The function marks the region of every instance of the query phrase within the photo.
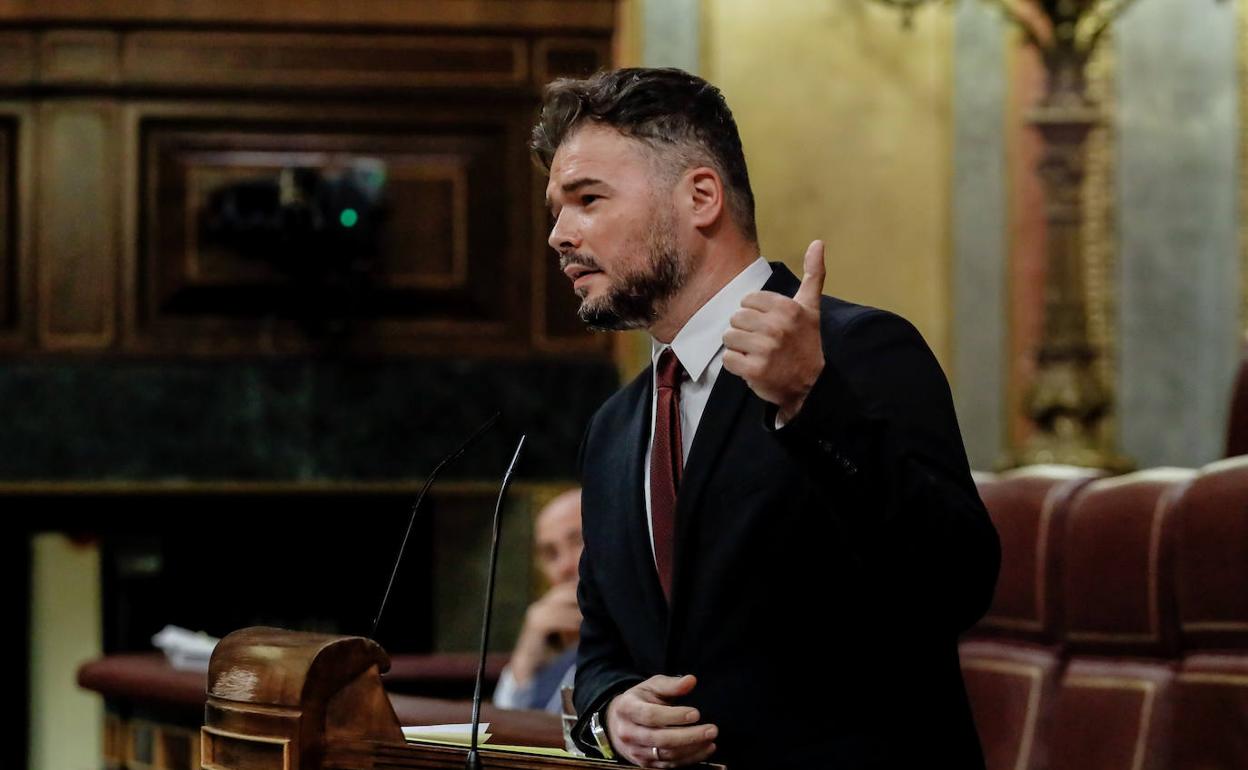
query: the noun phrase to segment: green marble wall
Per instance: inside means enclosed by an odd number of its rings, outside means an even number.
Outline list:
[[[208,363],[93,361],[27,361],[0,366],[0,403],[4,416],[0,439],[0,480],[129,480],[390,480],[422,478],[435,463],[498,409],[504,419],[477,447],[446,471],[446,477],[494,479],[502,475],[520,432],[530,435],[519,479],[573,478],[577,451],[587,419],[618,385],[614,369],[608,362],[522,362],[301,360],[297,361]]]

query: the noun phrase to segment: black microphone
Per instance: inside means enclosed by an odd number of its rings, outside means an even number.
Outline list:
[[[483,435],[494,426],[501,416],[501,412],[496,412],[471,435],[453,452],[447,456],[432,470],[418,495],[412,508],[408,524],[393,568],[378,611],[374,619],[369,638],[374,639],[383,613],[393,586],[409,538],[420,506],[427,492],[442,469],[448,464],[459,457]]]
[[[485,669],[488,639],[492,613],[492,606],[501,524],[501,511],[504,498],[522,451],[526,436],[521,435],[512,460],[503,478],[498,495],[494,514],[489,569],[487,580],[486,601],[482,629],[479,664],[476,677],[473,700],[471,724],[471,745],[466,758],[466,766],[468,770],[480,770],[481,762],[478,750],[478,735],[480,720],[481,696]]]

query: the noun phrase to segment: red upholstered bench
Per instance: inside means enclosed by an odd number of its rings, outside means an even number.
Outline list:
[[[1248,767],[1248,458],[1231,458],[1199,470],[1159,469],[1099,480],[1073,469],[1030,469],[977,479],[981,493],[1002,536],[1003,571],[991,610],[961,644],[964,674],[990,770],[1057,768],[1065,770],[1235,770]]]
[[[1173,683],[1178,651],[1177,617],[1175,605],[1175,503],[1197,472],[1192,470],[1160,468],[1092,482],[1072,499],[1066,519],[1063,554],[1061,639],[1066,660],[1053,709],[1053,722],[1045,739],[1058,766],[1072,770],[1161,770],[1169,765],[1169,733],[1173,703]]]
[[[1067,466],[1034,466],[996,476],[979,476],[978,488],[998,531],[1002,548],[1002,566],[991,608],[960,645],[963,674],[989,770],[1025,770],[1050,767],[1049,745],[1045,740],[1062,668],[1058,624],[1061,597],[1060,549],[1064,541],[1065,519],[1070,500],[1100,474]]]
[[[1248,768],[1248,457],[1238,457],[1207,465],[1181,498],[1177,507],[1177,578],[1179,635],[1183,653],[1176,684],[1171,766],[1177,768]]]

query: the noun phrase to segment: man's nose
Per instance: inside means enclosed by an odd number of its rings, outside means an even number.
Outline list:
[[[580,245],[580,238],[568,221],[570,217],[565,216],[565,212],[561,212],[553,224],[547,243],[557,252],[561,252],[578,249]]]

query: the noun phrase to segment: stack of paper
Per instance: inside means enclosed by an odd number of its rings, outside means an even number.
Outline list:
[[[219,640],[202,632],[193,632],[187,629],[167,624],[163,629],[152,637],[153,645],[162,650],[172,666],[176,669],[203,672],[207,672],[212,652]]]
[[[421,726],[408,726],[402,727],[403,734],[407,740],[436,742],[460,745],[471,745],[471,723],[452,724]],[[480,723],[478,737],[478,744],[485,744],[489,739],[489,723]]]

